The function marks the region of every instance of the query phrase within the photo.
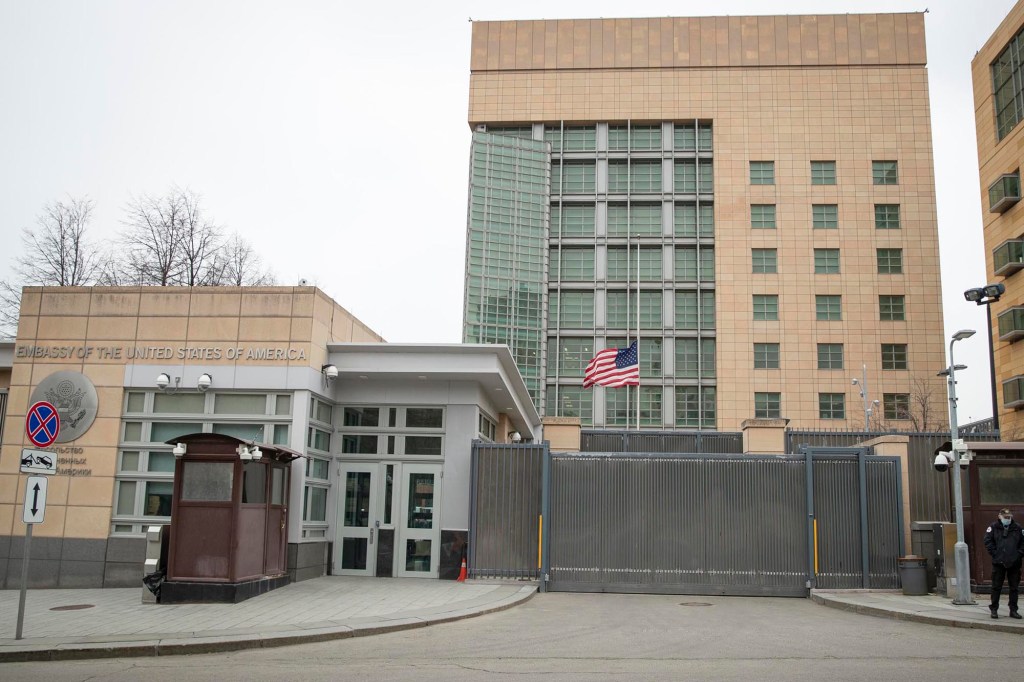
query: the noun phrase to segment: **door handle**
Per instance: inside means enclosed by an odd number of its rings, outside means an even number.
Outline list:
[[[369,544],[373,546],[374,540],[374,534],[375,528],[371,526],[369,530]]]

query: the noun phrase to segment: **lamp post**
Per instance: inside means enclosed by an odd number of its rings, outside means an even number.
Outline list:
[[[957,541],[954,547],[955,566],[957,578],[956,592],[952,603],[959,605],[968,605],[976,603],[971,596],[970,587],[970,573],[968,549],[964,537],[963,509],[960,462],[960,452],[956,442],[959,438],[957,419],[957,405],[955,372],[957,368],[953,355],[953,347],[956,342],[974,336],[975,330],[965,329],[954,333],[949,346],[949,366],[943,374],[948,373],[947,381],[949,401],[951,449],[953,453],[954,499],[957,535]]]
[[[978,288],[969,289],[964,292],[965,300],[986,306],[986,316],[988,336],[988,342],[990,361],[990,378],[993,426],[995,431],[999,431],[998,407],[994,360],[994,346],[992,324],[992,314],[990,304],[999,300],[1001,296],[1005,291],[1005,286],[1001,283],[997,283]]]
[[[876,407],[879,403],[878,399],[870,402],[868,394],[866,368],[866,364],[862,364],[862,376],[860,380],[853,378],[850,383],[855,386],[859,386],[860,392],[859,394],[862,399],[864,407],[864,421],[865,423],[864,430],[869,432],[869,421],[873,411],[872,405]]]

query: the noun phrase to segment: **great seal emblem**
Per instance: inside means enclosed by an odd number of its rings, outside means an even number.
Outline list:
[[[95,388],[91,381],[81,373],[68,371],[58,371],[44,378],[36,387],[30,399],[31,404],[41,401],[48,402],[55,407],[60,418],[60,432],[56,439],[56,443],[65,443],[75,440],[84,434],[91,426],[97,414],[98,400]]]

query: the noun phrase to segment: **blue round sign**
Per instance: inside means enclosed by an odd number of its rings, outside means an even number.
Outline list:
[[[32,443],[39,447],[48,447],[55,441],[60,431],[60,418],[55,407],[51,403],[44,401],[34,403],[30,408],[26,421],[26,431]]]

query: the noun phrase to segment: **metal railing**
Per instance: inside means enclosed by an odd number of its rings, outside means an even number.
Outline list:
[[[692,431],[653,431],[601,430],[582,430],[581,436],[580,452],[665,453],[727,454],[741,454],[743,450],[743,438],[740,432]]]

